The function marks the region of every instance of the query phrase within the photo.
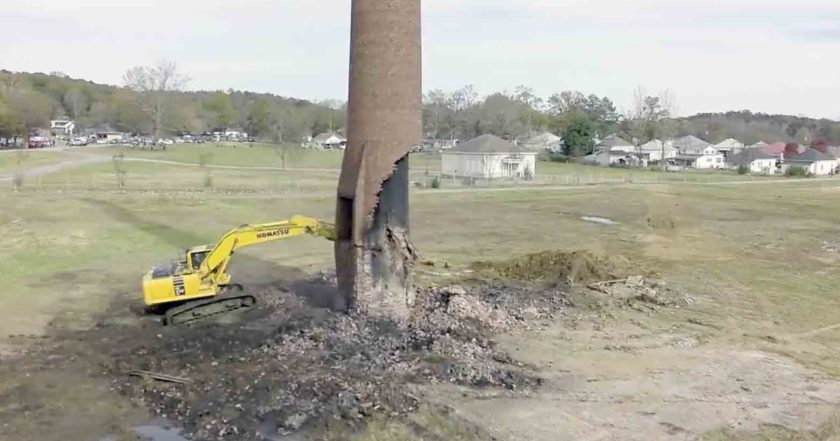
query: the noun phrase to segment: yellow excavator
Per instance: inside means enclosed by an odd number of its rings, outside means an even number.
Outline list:
[[[164,325],[180,325],[240,309],[252,307],[256,302],[255,296],[245,293],[241,285],[231,283],[231,276],[226,270],[235,251],[244,247],[305,235],[320,237],[336,241],[336,231],[333,224],[302,216],[294,216],[288,220],[267,224],[244,225],[229,232],[214,245],[199,246],[188,249],[184,257],[171,263],[157,266],[143,277],[144,302],[149,309],[165,309]]]

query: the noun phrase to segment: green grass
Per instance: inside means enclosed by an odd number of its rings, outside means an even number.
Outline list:
[[[342,152],[336,151],[319,151],[302,149],[292,145],[278,146],[256,143],[220,144],[207,144],[179,144],[168,146],[166,150],[145,150],[140,148],[120,147],[109,148],[107,152],[115,154],[120,152],[129,157],[154,159],[195,164],[205,162],[212,165],[239,166],[246,167],[326,168],[335,169],[340,168],[342,157]]]
[[[840,254],[822,251],[823,241],[840,241],[839,181],[782,182],[766,185],[629,184],[540,190],[524,187],[508,191],[422,190],[412,192],[412,234],[423,259],[459,268],[477,260],[501,259],[542,250],[589,250],[597,253],[620,254],[667,277],[677,287],[705,300],[693,309],[726,331],[721,338],[742,342],[745,338],[760,348],[786,354],[829,373],[840,374],[840,356],[831,347],[840,331],[829,331],[807,338],[796,336],[839,322],[840,301],[834,288],[840,284]],[[0,336],[22,330],[36,331],[57,314],[70,308],[81,317],[101,311],[118,293],[139,302],[139,277],[156,261],[171,258],[184,246],[213,241],[235,225],[287,218],[296,213],[331,219],[333,212],[337,171],[290,170],[286,171],[210,170],[214,186],[205,187],[206,170],[196,167],[124,161],[126,188],[118,188],[112,162],[95,164],[44,176],[39,184],[29,179],[18,192],[0,188],[0,204],[8,209],[0,212],[0,286],[4,286],[2,311],[13,319],[0,324]],[[331,246],[303,239],[245,252],[281,267],[309,270],[331,267]],[[582,216],[601,216],[621,222],[612,228],[586,222]],[[196,155],[195,151],[174,149],[161,154]],[[418,155],[415,164],[436,160],[434,155]],[[781,343],[771,344],[761,338],[774,336]],[[582,166],[563,166],[565,170],[580,171]],[[414,169],[414,178],[426,172]]]
[[[57,151],[21,150],[11,150],[9,151],[0,151],[0,173],[12,173],[21,169],[56,163],[68,158],[69,156],[63,152]]]

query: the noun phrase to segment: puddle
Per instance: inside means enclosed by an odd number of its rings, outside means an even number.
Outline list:
[[[158,425],[143,425],[132,428],[133,432],[143,439],[149,441],[188,441],[186,438],[180,435],[181,431],[180,429],[168,429]],[[99,440],[102,441],[117,441],[117,436],[111,435]]]
[[[604,225],[619,225],[620,223],[607,218],[587,216],[585,216],[581,218],[581,219],[587,222],[589,222]]]

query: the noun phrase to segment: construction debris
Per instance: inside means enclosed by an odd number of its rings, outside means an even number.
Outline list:
[[[188,384],[193,382],[190,379],[181,377],[172,376],[164,374],[153,372],[141,370],[133,370],[128,372],[128,376],[141,377],[141,378],[152,379],[165,382],[171,383],[182,384]]]
[[[374,414],[396,419],[416,411],[423,401],[423,384],[449,383],[476,388],[499,388],[510,391],[530,391],[542,382],[527,368],[496,348],[491,339],[495,333],[527,325],[532,321],[561,316],[570,304],[563,291],[495,283],[484,283],[420,289],[406,326],[398,326],[389,321],[361,316],[352,316],[309,305],[307,299],[286,290],[270,288],[255,291],[265,309],[246,312],[239,324],[204,323],[192,327],[155,329],[161,338],[145,339],[150,328],[123,326],[121,321],[109,321],[82,338],[93,344],[90,352],[113,378],[113,387],[152,410],[153,414],[185,429],[183,435],[192,440],[244,439],[240,434],[262,433],[266,439],[297,433],[309,439],[337,424],[355,428]],[[141,382],[125,379],[126,366],[139,367],[136,375],[161,381]],[[171,383],[164,380],[188,380],[192,383]]]

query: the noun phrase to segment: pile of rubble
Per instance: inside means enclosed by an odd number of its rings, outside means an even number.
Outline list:
[[[528,390],[541,383],[530,370],[496,349],[490,339],[497,332],[507,330],[526,321],[553,317],[570,304],[562,293],[484,284],[474,288],[454,287],[421,289],[410,321],[407,327],[399,327],[389,322],[356,317],[311,306],[294,294],[275,290],[261,294],[268,310],[235,325],[207,324],[181,329],[157,329],[157,338],[132,338],[130,328],[101,330],[110,336],[101,338],[104,368],[114,376],[114,387],[153,410],[157,415],[185,428],[188,438],[201,440],[222,439],[252,439],[258,433],[267,438],[296,432],[314,434],[336,424],[357,425],[373,414],[396,417],[415,411],[421,402],[420,384],[446,382],[465,386]],[[135,368],[189,379],[188,384],[175,384],[125,377],[124,373]]]

